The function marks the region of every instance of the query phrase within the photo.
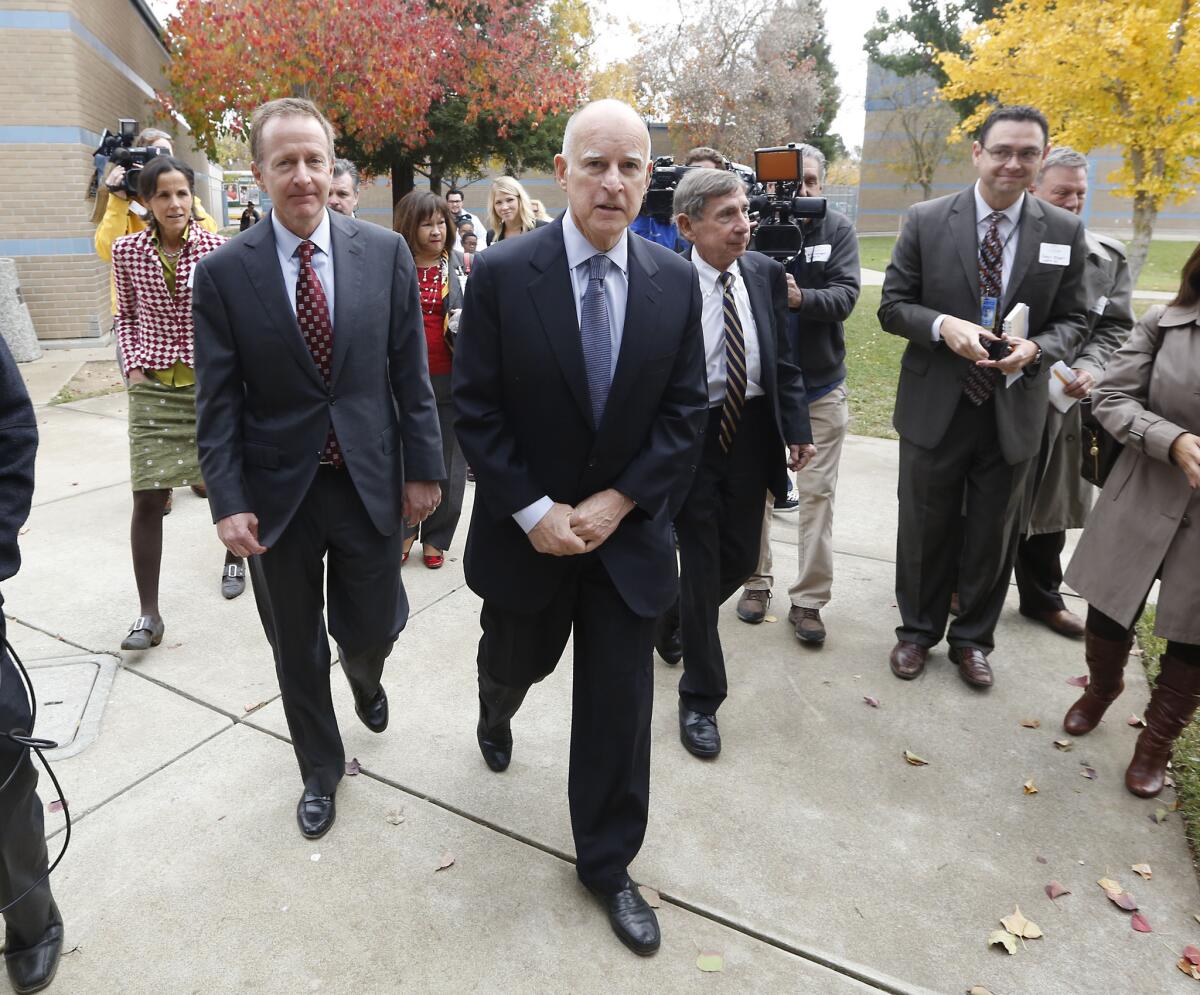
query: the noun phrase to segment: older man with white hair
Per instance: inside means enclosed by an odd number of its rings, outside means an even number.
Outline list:
[[[647,125],[628,105],[605,99],[585,106],[570,117],[555,164],[557,181],[567,194],[568,210],[552,224],[495,245],[475,259],[456,345],[453,384],[458,439],[476,477],[476,498],[465,560],[467,584],[483,598],[478,656],[479,718],[476,737],[487,766],[498,773],[508,768],[513,752],[511,721],[530,687],[553,672],[569,637],[574,634],[574,682],[568,791],[579,878],[600,900],[618,937],[637,954],[651,955],[661,943],[657,919],[627,874],[646,831],[649,793],[653,623],[676,597],[677,569],[667,500],[694,465],[695,443],[707,413],[699,286],[690,263],[661,246],[628,235],[627,227],[638,212],[652,165]]]

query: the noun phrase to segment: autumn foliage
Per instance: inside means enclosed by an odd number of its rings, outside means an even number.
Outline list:
[[[581,88],[580,76],[555,47],[541,5],[520,0],[182,0],[166,28],[171,61],[166,70],[168,92],[159,96],[165,107],[188,121],[198,145],[213,154],[220,135],[247,136],[250,112],[260,103],[282,96],[303,96],[317,103],[362,156],[389,159],[423,150],[434,135],[430,119],[436,110],[452,105],[466,127],[486,121],[490,131],[502,137],[515,128],[528,128],[574,104]]]

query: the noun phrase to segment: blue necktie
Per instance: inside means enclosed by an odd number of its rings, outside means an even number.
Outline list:
[[[604,291],[604,282],[610,260],[604,254],[596,254],[589,258],[588,284],[582,300],[580,328],[589,392],[595,427],[599,427],[604,411],[611,381],[611,326],[608,304]]]

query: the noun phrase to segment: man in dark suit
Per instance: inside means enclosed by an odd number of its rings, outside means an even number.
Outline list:
[[[689,462],[706,411],[699,292],[692,267],[671,251],[628,234],[627,225],[637,214],[652,165],[647,127],[631,108],[611,99],[586,106],[569,120],[555,170],[570,207],[556,223],[493,246],[475,259],[456,347],[453,383],[458,438],[478,483],[464,565],[469,586],[483,598],[478,664],[480,712],[476,735],[485,761],[494,772],[508,767],[513,747],[510,722],[530,686],[551,674],[574,630],[574,684],[568,793],[580,880],[599,897],[619,938],[638,954],[652,954],[661,942],[657,921],[627,873],[646,833],[649,788],[652,622],[673,600],[678,581],[667,499]]]
[[[750,234],[748,200],[741,178],[726,170],[697,170],[686,174],[673,194],[678,231],[693,245],[686,253],[698,272],[706,359],[708,421],[696,460],[698,466],[676,518],[681,575],[679,615],[670,611],[659,624],[659,645],[672,646],[675,640],[661,632],[680,626],[684,668],[679,685],[679,726],[682,745],[697,758],[716,758],[722,746],[715,713],[727,695],[728,686],[718,628],[718,608],[753,572],[758,561],[764,502],[772,477],[783,473],[783,451],[788,448],[788,467],[799,472],[815,455],[802,374],[792,362],[787,333],[787,285],[783,265],[763,255],[746,251]]]
[[[63,938],[63,923],[47,880],[48,860],[43,821],[43,807],[36,791],[38,776],[27,747],[9,738],[9,734],[30,735],[31,713],[25,685],[6,648],[6,623],[0,595],[0,909],[4,909],[6,970],[14,991],[21,993],[40,991],[52,982],[60,958]],[[4,340],[0,338],[0,582],[16,574],[21,564],[17,537],[29,514],[34,487],[34,467],[38,438],[34,411],[19,371]]]
[[[268,218],[207,257],[195,272],[194,300],[199,456],[219,536],[229,549],[251,557],[250,570],[262,625],[273,649],[283,704],[304,784],[296,815],[303,835],[318,839],[335,818],[334,794],[344,771],[344,753],[329,690],[329,634],[335,639],[360,719],[373,731],[382,732],[388,721],[387,697],[380,682],[384,662],[407,619],[408,605],[400,577],[402,519],[419,522],[436,506],[443,469],[436,406],[429,380],[414,265],[404,240],[385,229],[326,211],[333,162],[333,129],[309,101],[285,98],[258,108],[250,126],[253,173],[275,205]],[[325,554],[329,554],[328,633],[323,616]]]
[[[900,435],[899,514],[895,592],[902,622],[889,662],[896,676],[910,680],[922,673],[929,651],[944,635],[956,574],[961,612],[949,627],[950,656],[965,682],[989,688],[994,680],[988,659],[1015,556],[1028,475],[1040,448],[1048,404],[1047,371],[1054,362],[1070,354],[1087,326],[1083,275],[1086,245],[1079,218],[1026,194],[1048,149],[1046,119],[1035,108],[1000,107],[989,115],[972,150],[979,179],[973,188],[911,208],[887,269],[878,316],[884,330],[910,339],[903,358],[893,422]],[[1028,306],[1027,338],[1002,340],[1002,321],[1018,303]],[[1006,375],[1020,373],[1019,379],[1006,386]]]

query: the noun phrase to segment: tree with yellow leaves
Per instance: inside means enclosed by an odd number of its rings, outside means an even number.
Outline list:
[[[980,124],[995,100],[1007,104],[1032,104],[1048,115],[1052,141],[1088,151],[1111,145],[1122,149],[1123,165],[1110,176],[1118,195],[1133,198],[1133,233],[1129,261],[1135,281],[1144,262],[1158,214],[1164,204],[1193,194],[1200,177],[1200,6],[1193,0],[1010,0],[997,15],[966,34],[969,49],[965,57],[944,52],[938,59],[949,80],[940,92],[947,100],[980,99],[978,111],[962,122],[963,134]]]

